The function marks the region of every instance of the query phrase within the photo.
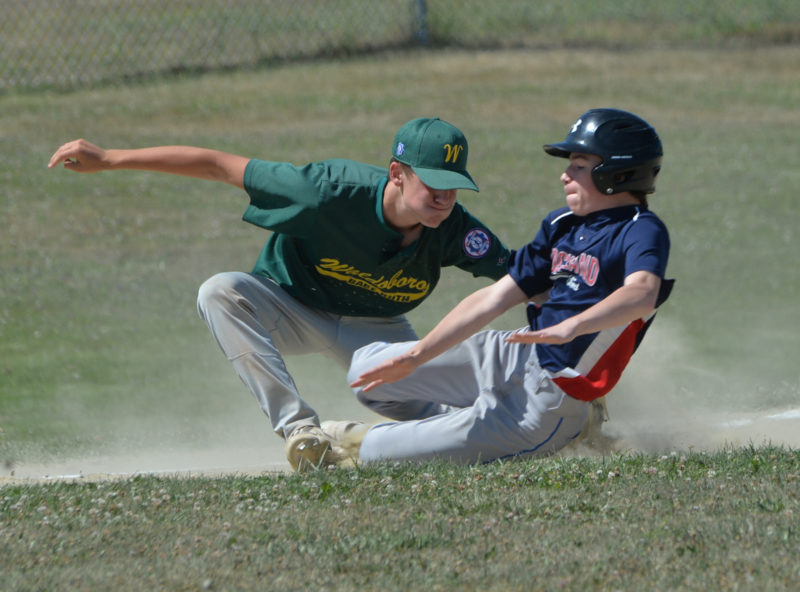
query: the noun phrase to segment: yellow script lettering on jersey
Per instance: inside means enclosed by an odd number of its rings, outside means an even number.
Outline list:
[[[376,277],[367,272],[363,272],[353,266],[331,258],[323,258],[315,267],[318,273],[351,286],[363,289],[395,302],[410,302],[422,299],[427,295],[430,289],[429,282],[412,277],[403,276],[403,270],[399,270],[389,279],[384,276]]]

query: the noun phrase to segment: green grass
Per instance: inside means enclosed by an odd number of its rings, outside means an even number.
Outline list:
[[[5,485],[0,491],[0,571],[9,589],[217,589],[390,588],[587,589],[789,589],[796,580],[797,452],[760,446],[720,452],[704,448],[712,414],[798,405],[800,342],[796,335],[800,276],[791,261],[800,215],[794,196],[800,182],[798,46],[718,49],[410,52],[227,74],[216,74],[70,93],[7,94],[0,96],[0,453],[4,474],[36,463],[96,455],[140,455],[143,470],[155,451],[241,447],[280,454],[280,444],[195,313],[196,288],[215,271],[250,268],[266,234],[240,221],[247,198],[237,190],[201,181],[129,171],[85,176],[45,168],[51,153],[64,141],[82,136],[108,147],[180,143],[210,146],[250,156],[300,163],[339,155],[383,165],[397,127],[412,117],[434,113],[462,127],[470,141],[470,170],[482,189],[459,199],[516,247],[530,239],[544,214],[564,201],[558,180],[563,163],[544,155],[540,145],[563,137],[572,121],[591,106],[615,106],[636,111],[657,126],[667,153],[652,207],[670,226],[673,245],[668,274],[679,279],[675,290],[609,402],[613,430],[647,421],[647,439],[628,438],[630,453],[621,457],[561,459],[481,467],[382,467],[311,475],[175,479],[151,477],[101,484]],[[302,392],[324,418],[372,417],[354,402],[341,370],[314,356],[289,359]],[[483,282],[448,271],[441,286],[410,319],[423,334],[456,302]],[[503,317],[496,326],[521,326],[521,311]]]
[[[645,395],[625,376],[617,391],[619,401],[646,398],[693,414],[710,409],[752,410],[796,403],[800,388],[796,363],[800,350],[796,333],[798,274],[790,262],[800,217],[793,195],[800,181],[798,139],[797,47],[730,50],[491,52],[411,53],[341,62],[321,62],[249,73],[182,78],[175,81],[62,94],[0,96],[0,149],[5,156],[2,168],[0,258],[0,450],[15,460],[74,452],[64,442],[80,442],[89,453],[98,439],[130,443],[155,437],[172,443],[168,421],[197,423],[199,432],[213,438],[215,426],[257,421],[259,413],[196,315],[194,301],[199,283],[219,270],[250,269],[265,233],[240,221],[246,197],[234,189],[202,181],[135,172],[83,176],[44,167],[51,153],[64,141],[83,136],[108,147],[179,143],[204,145],[252,156],[298,162],[337,156],[385,164],[391,139],[400,123],[421,114],[437,114],[465,128],[471,143],[470,168],[483,191],[460,199],[516,247],[530,239],[542,215],[561,204],[560,163],[541,152],[541,144],[563,137],[568,123],[590,106],[613,105],[637,111],[656,125],[666,146],[665,167],[651,205],[670,226],[673,243],[669,272],[679,283],[634,363],[657,385]],[[329,417],[364,413],[353,402],[339,370],[314,357],[291,360],[305,395]],[[411,317],[421,334],[479,282],[454,271],[445,275],[443,287]],[[514,311],[498,325],[519,327],[522,318]]]
[[[444,464],[390,465],[302,474],[180,479],[140,477],[119,481],[6,486],[0,490],[0,566],[5,590],[376,590],[793,590],[800,576],[797,562],[800,462],[799,453],[767,446],[707,454],[551,459],[467,467]]]

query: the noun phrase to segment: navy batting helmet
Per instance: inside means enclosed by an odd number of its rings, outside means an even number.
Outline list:
[[[545,145],[544,150],[551,155],[568,158],[570,153],[577,152],[596,155],[602,158],[602,162],[591,171],[594,185],[602,192],[608,195],[627,191],[649,193],[655,192],[655,178],[660,170],[663,153],[661,142],[654,128],[641,118],[631,113],[616,109],[603,108],[586,111],[574,124],[563,142]]]

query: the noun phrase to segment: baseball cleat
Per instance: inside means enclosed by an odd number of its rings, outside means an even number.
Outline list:
[[[603,426],[609,420],[609,416],[604,396],[591,402],[590,407],[589,414],[582,430],[578,437],[570,443],[569,448],[575,449],[590,450],[605,453],[617,450],[619,446],[618,437],[605,433]]]
[[[338,464],[339,458],[333,449],[331,439],[323,430],[316,426],[304,426],[294,430],[287,440],[285,449],[287,458],[293,469],[298,472],[305,472]]]
[[[323,431],[331,438],[332,444],[332,449],[338,459],[337,464],[340,466],[354,466],[359,460],[359,451],[364,437],[371,426],[363,422],[357,421],[324,421],[321,425]]]
[[[593,441],[602,437],[602,429],[603,425],[609,418],[606,404],[605,397],[591,401],[589,415],[584,425],[584,427],[579,437],[580,440],[588,440]]]

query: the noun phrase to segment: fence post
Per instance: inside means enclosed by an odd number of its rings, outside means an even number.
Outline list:
[[[421,46],[427,46],[428,42],[427,15],[427,9],[426,0],[416,0],[417,33],[416,34],[418,41]]]

